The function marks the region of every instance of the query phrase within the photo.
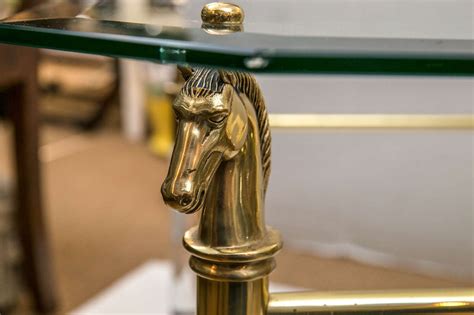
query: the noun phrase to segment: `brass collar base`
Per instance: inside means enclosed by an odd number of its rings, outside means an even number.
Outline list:
[[[235,246],[219,247],[208,246],[201,241],[199,237],[199,226],[194,226],[185,233],[183,240],[184,247],[193,255],[203,259],[218,262],[232,262],[236,263],[241,262],[253,262],[270,258],[274,256],[282,247],[280,232],[268,226],[267,229],[266,234],[263,239],[250,242],[246,244],[235,244]]]
[[[203,244],[199,237],[199,227],[193,227],[185,233],[183,241],[184,246],[193,256],[190,260],[190,268],[200,276],[207,279],[221,281],[249,281],[264,277],[270,274],[275,267],[274,257],[282,247],[280,233],[268,226],[265,237],[261,240],[255,241],[244,245],[224,247],[213,247]]]
[[[222,263],[204,260],[193,256],[190,259],[189,264],[192,270],[199,276],[208,280],[230,282],[244,282],[251,281],[263,278],[270,274],[275,269],[276,265],[274,258],[270,258],[255,262],[236,263],[230,264],[226,262]]]

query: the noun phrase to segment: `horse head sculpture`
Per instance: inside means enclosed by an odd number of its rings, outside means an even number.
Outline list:
[[[202,209],[200,239],[209,245],[222,246],[245,243],[262,237],[265,232],[263,220],[263,210],[264,196],[270,172],[270,134],[268,118],[262,95],[254,78],[248,74],[209,69],[179,68],[186,81],[173,106],[177,121],[177,136],[168,174],[162,186],[162,194],[166,204],[181,212],[188,214]],[[221,232],[224,227],[226,236]]]

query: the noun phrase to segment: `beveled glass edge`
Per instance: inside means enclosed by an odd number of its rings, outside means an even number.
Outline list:
[[[360,53],[332,54],[325,53],[317,54],[309,54],[280,51],[269,54],[249,48],[223,47],[218,45],[175,39],[150,38],[123,34],[114,34],[74,31],[42,28],[33,26],[36,20],[17,22],[6,22],[0,23],[0,42],[9,44],[101,55],[113,57],[136,59],[162,63],[185,64],[200,66],[216,67],[258,73],[331,74],[388,75],[464,76],[474,76],[474,54],[456,54],[444,54],[412,52],[397,55],[368,53],[364,55]],[[382,47],[395,39],[369,39],[379,41]],[[50,19],[51,21],[64,20],[72,21],[78,18]],[[116,23],[125,25],[130,23],[111,21],[94,21]],[[431,42],[439,42],[439,40],[422,40],[426,43]],[[466,42],[456,40],[444,42]],[[345,41],[344,37],[338,40]]]

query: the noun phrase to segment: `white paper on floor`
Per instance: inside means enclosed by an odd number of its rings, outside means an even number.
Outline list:
[[[174,311],[178,310],[183,312],[188,311],[192,311],[194,304],[194,276],[191,271],[182,273],[178,278],[174,278],[174,266],[172,262],[160,260],[151,260],[134,270],[117,281],[111,286],[69,314],[74,315],[99,315],[111,314],[134,315],[138,314],[143,315],[173,315]],[[301,291],[305,289],[274,283],[270,283],[270,292],[293,291]],[[179,294],[180,305],[175,305],[176,298]],[[174,286],[173,281],[177,281]]]

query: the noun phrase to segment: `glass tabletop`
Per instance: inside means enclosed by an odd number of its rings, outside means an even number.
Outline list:
[[[4,43],[137,59],[147,60],[162,63],[174,63],[226,68],[254,72],[289,73],[432,75],[472,76],[474,72],[474,47],[472,23],[473,0],[388,0],[384,1],[360,0],[234,0],[245,12],[243,30],[236,32],[217,32],[202,26],[200,12],[203,6],[210,1],[194,0],[104,0],[100,1],[82,0],[55,0],[0,21],[0,42]]]

